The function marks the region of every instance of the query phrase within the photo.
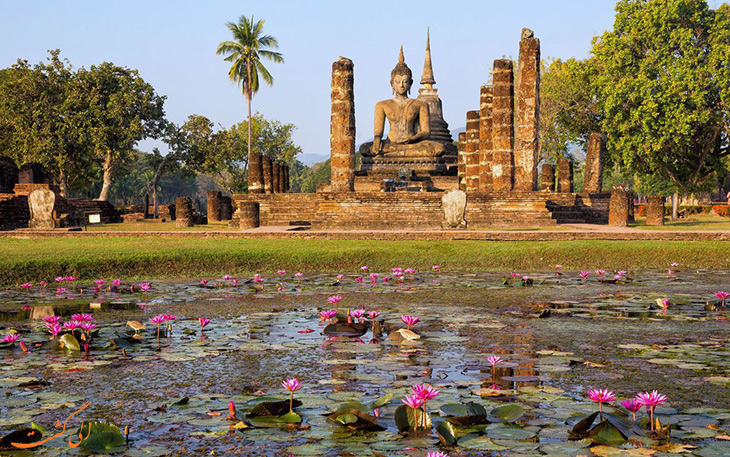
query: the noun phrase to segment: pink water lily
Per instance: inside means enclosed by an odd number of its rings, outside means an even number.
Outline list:
[[[333,295],[335,296],[330,296],[328,299],[328,303],[335,305],[339,303],[343,298],[341,295]]]
[[[425,384],[421,385],[416,385],[411,388],[414,395],[427,401],[428,401],[437,397],[440,395],[441,391],[434,388],[431,385]]]
[[[410,330],[411,326],[413,326],[417,324],[420,319],[419,317],[408,315],[401,315],[401,320],[406,324],[408,329]]]
[[[98,279],[93,282],[98,286],[100,286],[106,283],[106,281],[102,279]]]
[[[151,286],[149,282],[145,282],[138,284],[139,289],[146,293],[147,292],[150,290]]]
[[[361,283],[362,282],[364,278],[361,276],[359,276],[355,278],[355,280],[357,283]]]
[[[635,399],[628,399],[621,402],[622,406],[632,413],[633,421],[636,422],[636,412],[642,408],[643,404],[639,402]]]
[[[39,281],[39,285],[45,289],[45,287],[46,287],[48,283],[45,281],[41,281],[40,283]]]
[[[98,327],[95,323],[86,321],[87,322],[82,322],[79,327],[83,330],[88,333]]]
[[[258,276],[254,278],[254,281],[258,284],[265,282],[264,278]]]
[[[592,272],[583,270],[583,271],[580,272],[580,275],[581,279],[585,281],[590,274]]]
[[[49,323],[57,323],[62,319],[61,316],[47,316],[42,318],[42,320],[48,324]]]
[[[32,283],[24,283],[19,286],[27,291],[33,286]]]
[[[74,330],[80,327],[81,323],[77,321],[71,321],[63,323],[63,326],[65,329],[73,331]]]
[[[650,392],[639,393],[635,398],[635,401],[641,404],[646,406],[649,411],[650,416],[650,420],[651,430],[655,431],[654,412],[656,407],[666,402],[667,398],[665,395],[660,394],[657,390],[654,390]]]
[[[361,319],[363,316],[365,312],[363,309],[355,309],[350,312],[350,316],[351,316],[356,319]]]
[[[503,358],[502,360],[501,357],[492,355],[494,356],[489,356],[487,359],[489,363],[493,366],[495,366],[500,363],[503,362]]]
[[[329,321],[337,315],[337,311],[335,310],[325,310],[327,311],[322,311],[318,314],[322,321]]]
[[[211,321],[210,319],[202,317],[199,317],[198,319],[201,329],[201,333],[203,330],[203,328],[207,326]]]
[[[404,399],[401,400],[404,404],[412,408],[417,409],[421,407],[424,403],[426,401],[422,398],[421,398],[414,394],[415,395],[406,395]]]
[[[375,284],[377,279],[381,276],[377,273],[372,273],[369,275],[371,282],[371,284]]]
[[[337,276],[336,274],[336,279],[338,282],[342,280],[344,277],[344,275],[342,274],[338,274]]]
[[[599,276],[599,280],[602,279],[603,275],[605,272],[605,270],[599,269],[597,270],[595,270],[596,275]]]
[[[93,321],[94,317],[90,314],[86,313],[76,313],[78,314],[73,314],[71,317],[72,320],[80,322],[86,322]]]
[[[277,274],[282,275],[284,275],[286,272],[287,271],[283,269],[279,269],[278,271],[277,269]]]
[[[373,310],[368,312],[368,315],[371,320],[373,320],[380,316],[382,312]]]
[[[165,314],[159,314],[149,319],[150,322],[157,324],[157,340],[159,346],[160,328],[160,324],[166,321],[167,321],[167,315]]]
[[[365,272],[369,270],[369,267],[367,266],[361,266],[360,269],[361,271]]]
[[[441,269],[441,266],[439,265],[433,265],[432,268],[432,270],[436,270],[437,271]]]
[[[67,289],[63,287],[58,287],[56,290],[56,295],[61,295],[67,292]]]
[[[403,271],[407,274],[411,274],[412,275],[416,273],[417,271],[415,269],[409,268],[407,269],[406,269]]]
[[[301,388],[302,384],[297,378],[289,378],[282,382],[283,387],[290,392],[290,413],[294,412],[293,411],[293,393]]]
[[[112,282],[112,285],[116,287],[120,286],[122,282],[122,281],[118,279],[114,279]]]
[[[62,326],[58,323],[47,323],[46,326],[46,330],[54,337],[61,333],[62,329]]]
[[[730,295],[728,292],[724,291],[719,291],[715,292],[714,296],[720,300],[721,300],[721,306],[724,310],[727,297]]]
[[[232,279],[232,276],[228,274],[226,274],[221,278],[224,280],[228,280]]]
[[[4,343],[10,343],[12,344],[16,342],[21,335],[18,333],[12,333],[8,334],[1,340],[0,341]]]
[[[206,286],[208,284],[209,280],[205,279],[203,279],[200,281],[200,285],[202,286]]]
[[[450,456],[446,453],[438,451],[430,451],[432,452],[428,452],[427,457],[448,457]]]
[[[610,403],[616,400],[615,394],[613,392],[606,389],[589,389],[587,393],[590,400],[594,401],[599,403],[599,412],[602,412],[602,403]]]
[[[669,266],[674,267],[678,267],[679,265],[678,263],[674,262]]]

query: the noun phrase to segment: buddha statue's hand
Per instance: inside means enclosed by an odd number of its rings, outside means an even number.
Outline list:
[[[380,137],[376,136],[377,137],[374,137],[373,143],[371,148],[371,152],[376,155],[380,153],[382,145]]]

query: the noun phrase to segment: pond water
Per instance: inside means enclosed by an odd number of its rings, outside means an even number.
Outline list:
[[[453,456],[695,455],[705,457],[730,455],[730,324],[713,293],[730,285],[729,271],[632,271],[618,281],[598,281],[594,272],[585,281],[574,271],[531,274],[527,284],[509,273],[468,274],[430,271],[388,281],[345,275],[339,280],[329,274],[271,275],[262,282],[212,279],[203,287],[198,280],[153,281],[147,293],[125,281],[117,288],[97,287],[91,279],[0,291],[0,335],[15,330],[23,336],[14,344],[0,344],[0,428],[4,434],[36,424],[46,427],[43,437],[62,434],[30,450],[8,452],[18,456],[88,455],[90,451],[72,445],[81,420],[103,420],[129,429],[128,443],[116,448],[118,455],[282,455],[423,456],[439,449]],[[590,388],[613,390],[618,400],[601,406],[606,415],[634,423],[619,401],[656,389],[669,398],[654,411],[662,427],[671,426],[670,439],[639,430],[624,444],[569,436],[577,423],[599,409],[586,395]],[[413,385],[428,383],[441,391],[427,406],[434,428],[427,431],[399,431],[394,416]],[[44,316],[60,316],[65,323],[76,313],[90,313],[98,327],[92,331],[89,352],[65,350],[45,329]],[[370,326],[360,337],[326,335],[318,311],[336,308],[343,312],[361,307],[379,312],[380,335]],[[288,405],[289,395],[280,382],[293,376],[303,383],[293,397],[303,403],[294,409],[303,422],[291,425],[248,414],[257,404],[275,397]],[[456,411],[454,404],[480,404],[488,414],[477,424],[449,428],[457,437],[456,446],[441,445],[436,427]],[[349,402],[384,430],[352,430],[363,421],[346,426],[327,417]],[[409,341],[399,337],[402,313],[421,318],[412,329],[420,338]],[[149,319],[161,313],[175,314],[171,335],[160,334]],[[503,405],[519,405],[517,418],[499,418]],[[637,413],[638,428],[648,429],[645,409]],[[383,397],[379,418],[373,417],[372,403]],[[493,369],[486,358],[493,354],[504,360]],[[53,427],[77,411],[64,430]],[[126,322],[139,321],[147,327],[136,332]],[[236,405],[236,420],[228,420],[230,401]],[[201,333],[198,317],[212,319]],[[337,306],[327,303],[332,295],[343,296]],[[23,339],[27,353],[17,343]]]

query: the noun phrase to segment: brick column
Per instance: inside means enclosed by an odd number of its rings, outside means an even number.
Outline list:
[[[631,196],[628,185],[624,184],[617,184],[612,187],[610,200],[609,203],[609,225],[622,227],[628,225],[629,217],[629,199]]]
[[[284,167],[284,187],[283,191],[287,193],[289,192],[290,188],[290,186],[289,165],[287,163]]]
[[[263,163],[262,154],[254,152],[253,151],[249,157],[248,172],[249,172],[248,179],[248,193],[264,193]]]
[[[340,57],[332,66],[331,101],[331,124],[330,128],[331,156],[331,188],[333,192],[354,192],[355,146],[355,118],[354,95],[354,65],[350,59]]]
[[[542,191],[555,192],[555,168],[553,164],[544,163],[541,169],[540,190]]]
[[[481,86],[480,95],[479,143],[479,182],[478,186],[480,192],[486,192],[492,190],[492,172],[491,168],[492,162],[492,117],[493,95],[492,86]]]
[[[207,203],[207,217],[208,223],[213,222],[217,222],[221,221],[221,192],[217,191],[206,191]]]
[[[233,211],[232,206],[232,201],[231,197],[227,196],[223,196],[220,198],[221,204],[221,218],[220,216],[221,221],[227,221],[231,220]]]
[[[285,178],[284,176],[285,164],[281,163],[279,169],[279,177],[278,192],[280,193],[284,193],[285,191]]]
[[[268,155],[264,155],[263,160],[263,165],[264,187],[265,193],[269,194],[273,192],[273,183],[272,181],[273,165],[271,157]]]
[[[600,133],[594,132],[590,135],[586,153],[584,181],[584,193],[600,193],[602,190],[602,175],[606,144],[606,137]]]
[[[514,190],[529,191],[537,190],[538,180],[538,144],[540,97],[540,43],[531,30],[524,28],[522,34],[519,50],[517,99],[517,119],[514,157],[515,165],[515,171]]]
[[[513,154],[514,140],[514,103],[513,62],[508,59],[499,59],[494,61],[493,76],[493,93],[492,132],[493,150],[492,175],[493,191],[511,191],[513,187],[514,158]]]
[[[665,203],[665,197],[661,196],[650,196],[648,199],[648,203],[646,215],[646,225],[656,226],[660,226],[664,225]]]
[[[272,171],[273,169],[272,176],[272,193],[278,193],[280,192],[280,188],[279,184],[280,180],[280,165],[278,162],[274,162],[273,164]]]
[[[466,189],[465,160],[465,151],[467,140],[466,132],[459,132],[458,136],[457,147],[457,165],[458,175],[459,189],[464,190]]]
[[[239,218],[239,229],[247,229],[259,227],[259,203],[255,202],[247,202],[239,201],[237,204],[237,211]]]
[[[465,165],[465,183],[467,192],[477,192],[479,185],[479,133],[480,111],[468,111],[466,118],[466,141],[464,153]]]
[[[176,197],[176,206],[175,210],[176,216],[176,226],[181,227],[190,227],[194,226],[192,203],[191,199],[188,197]]]
[[[572,160],[566,157],[562,157],[558,159],[557,192],[564,193],[573,193],[573,164]]]

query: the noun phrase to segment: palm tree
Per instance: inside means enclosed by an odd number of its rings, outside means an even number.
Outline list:
[[[229,73],[230,80],[236,83],[240,83],[248,105],[248,134],[249,192],[260,193],[264,191],[260,181],[253,182],[251,178],[251,167],[259,162],[258,154],[254,158],[251,149],[251,98],[259,90],[259,78],[263,79],[270,87],[273,83],[273,77],[260,61],[262,57],[281,64],[284,60],[280,53],[268,49],[278,49],[278,41],[272,36],[263,34],[264,19],[254,22],[254,16],[249,19],[242,15],[237,24],[230,22],[226,25],[233,35],[233,40],[221,42],[218,46],[216,54],[226,56],[224,60],[232,63]]]

